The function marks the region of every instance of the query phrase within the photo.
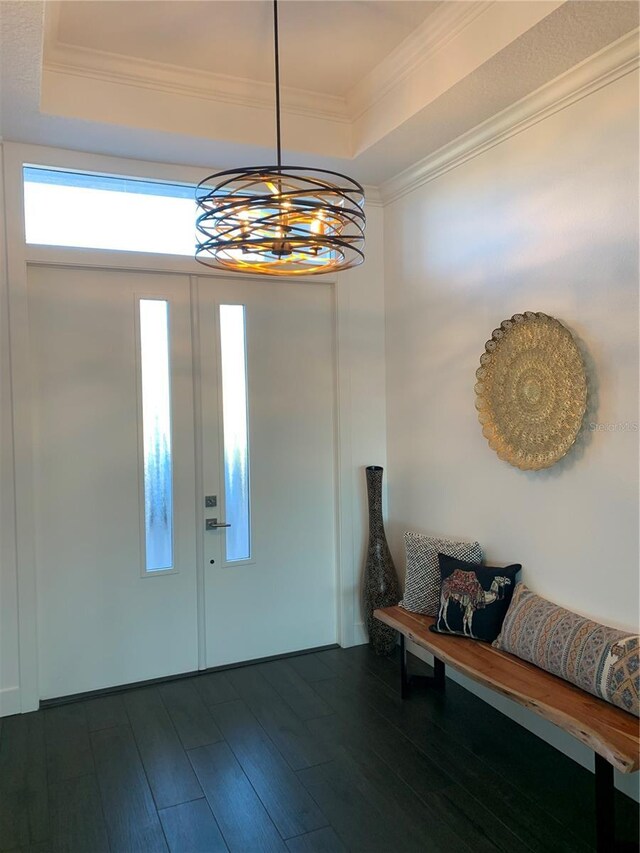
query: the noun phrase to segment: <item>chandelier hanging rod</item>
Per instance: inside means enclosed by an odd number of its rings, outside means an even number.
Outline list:
[[[363,186],[350,177],[327,169],[282,165],[281,101],[278,0],[273,0],[273,25],[275,77],[276,165],[244,167],[219,171],[201,181],[196,188],[197,218],[196,260],[206,266],[234,271],[280,276],[320,275],[347,269],[364,262],[364,234],[366,223]]]
[[[276,143],[277,165],[278,171],[281,171],[282,166],[281,145],[281,121],[280,98],[280,76],[279,53],[279,35],[278,12],[278,0],[273,0],[274,41],[275,71],[275,94],[276,116]]]

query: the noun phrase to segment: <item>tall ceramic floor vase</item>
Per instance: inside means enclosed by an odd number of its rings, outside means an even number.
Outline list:
[[[391,554],[387,543],[382,516],[382,482],[383,468],[379,466],[368,466],[366,470],[369,518],[369,539],[363,579],[363,591],[364,611],[370,644],[377,654],[385,655],[392,653],[397,641],[397,632],[373,618],[373,611],[377,608],[385,607],[397,604],[400,598],[398,578]]]

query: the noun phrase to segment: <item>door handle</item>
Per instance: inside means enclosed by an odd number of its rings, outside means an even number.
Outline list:
[[[228,528],[232,525],[229,523],[218,522],[217,518],[210,518],[205,520],[205,530],[213,530],[221,528]]]

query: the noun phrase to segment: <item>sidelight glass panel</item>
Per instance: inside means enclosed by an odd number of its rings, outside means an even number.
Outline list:
[[[147,573],[170,569],[173,565],[173,484],[170,400],[169,335],[169,315],[168,304],[165,300],[140,299],[140,332],[143,435],[145,532],[145,564]]]
[[[224,462],[225,502],[226,520],[231,526],[226,529],[226,561],[248,560],[251,556],[250,537],[250,513],[247,378],[245,322],[245,308],[241,305],[220,305],[221,366],[222,377]]]

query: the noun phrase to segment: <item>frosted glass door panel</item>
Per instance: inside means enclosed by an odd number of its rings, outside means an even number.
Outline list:
[[[250,469],[248,440],[245,308],[241,305],[220,305],[220,350],[222,385],[222,418],[223,424],[225,517],[230,526],[227,531],[225,544],[227,561],[249,560],[250,556]]]
[[[166,300],[141,299],[139,304],[143,450],[145,522],[145,570],[151,572],[173,568],[173,488],[169,338],[169,308]]]

